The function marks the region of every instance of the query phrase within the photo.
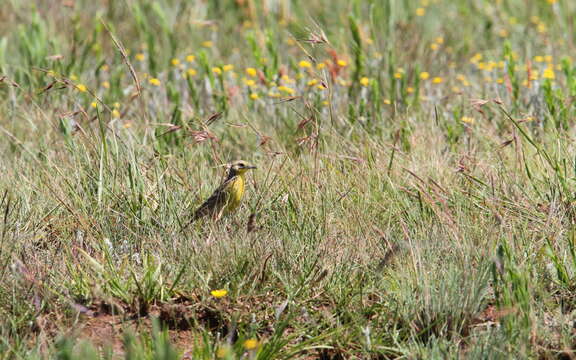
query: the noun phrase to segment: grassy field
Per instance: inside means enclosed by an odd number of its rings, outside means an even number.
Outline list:
[[[574,33],[576,2],[569,0],[306,0],[187,1],[183,0],[1,0],[0,17],[0,359],[318,359],[576,359],[576,171],[575,124],[576,74]],[[218,222],[203,219],[182,230],[194,211],[222,181],[225,163],[242,158],[259,166],[249,176],[243,207]]]

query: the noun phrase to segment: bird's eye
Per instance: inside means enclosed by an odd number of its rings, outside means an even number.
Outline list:
[[[242,168],[246,166],[245,165],[244,163],[239,163],[238,166]]]

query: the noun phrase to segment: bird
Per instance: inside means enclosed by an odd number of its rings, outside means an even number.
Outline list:
[[[229,164],[225,180],[222,183],[213,193],[194,213],[191,223],[205,216],[209,215],[215,220],[219,220],[222,216],[230,213],[236,210],[241,203],[245,190],[245,173],[250,170],[257,169],[257,167],[243,160],[238,160]]]

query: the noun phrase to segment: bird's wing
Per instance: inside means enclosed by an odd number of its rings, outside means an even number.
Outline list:
[[[228,201],[229,194],[225,190],[229,182],[223,183],[219,188],[215,190],[213,194],[195,211],[194,215],[193,220],[196,220],[204,216],[218,212],[225,206]]]

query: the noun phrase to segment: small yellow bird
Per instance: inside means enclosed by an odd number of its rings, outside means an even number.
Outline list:
[[[220,219],[223,215],[227,214],[235,210],[240,204],[245,191],[245,173],[249,170],[258,168],[242,160],[238,160],[230,164],[225,180],[203,204],[195,211],[192,222],[204,216],[209,215],[216,220]]]

